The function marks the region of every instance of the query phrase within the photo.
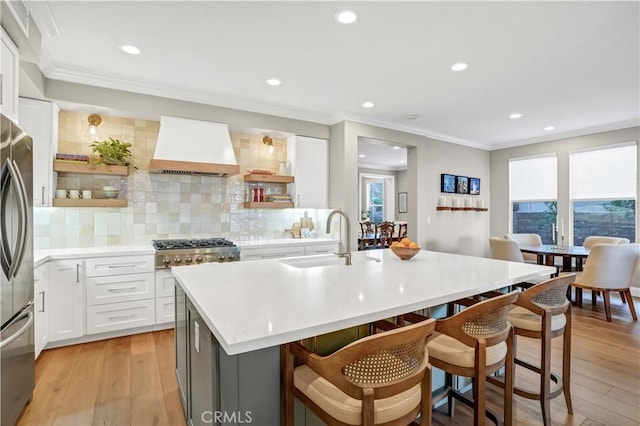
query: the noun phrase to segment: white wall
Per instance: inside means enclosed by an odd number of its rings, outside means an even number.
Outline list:
[[[365,137],[402,144],[408,147],[407,169],[403,183],[407,196],[408,212],[406,216],[409,238],[416,241],[425,249],[483,256],[488,253],[489,212],[436,212],[437,199],[440,194],[440,173],[448,173],[479,177],[482,182],[482,195],[488,204],[488,191],[490,187],[489,162],[489,152],[431,139],[422,136],[353,122],[342,122],[333,126],[330,148],[330,186],[333,190],[331,196],[331,206],[339,206],[347,211],[350,217],[357,218],[359,214],[357,170],[357,145],[358,137]],[[357,233],[352,228],[352,238],[351,245],[355,247]]]

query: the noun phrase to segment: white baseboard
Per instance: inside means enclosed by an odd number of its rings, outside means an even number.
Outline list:
[[[632,296],[636,297],[640,297],[640,287],[630,287],[630,291]]]

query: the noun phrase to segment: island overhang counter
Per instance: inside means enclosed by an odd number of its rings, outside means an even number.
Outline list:
[[[177,373],[181,388],[197,386],[203,375],[215,375],[198,390],[191,390],[194,396],[200,397],[203,390],[213,389],[212,394],[201,399],[204,404],[189,404],[188,390],[181,390],[186,417],[197,423],[202,420],[202,412],[239,417],[248,414],[258,424],[280,424],[279,349],[283,344],[357,326],[401,314],[440,305],[462,298],[556,273],[552,267],[422,250],[412,260],[402,261],[389,250],[353,252],[352,265],[348,266],[334,255],[305,256],[305,257],[176,267],[172,269],[176,282],[176,291],[185,301],[176,300],[176,364],[186,357],[192,370],[198,362],[192,357],[213,356],[213,366],[205,361],[206,372],[197,372],[194,382]],[[213,349],[199,347],[197,353],[192,353],[198,339],[205,334],[201,326],[207,326]],[[198,329],[197,336],[191,328],[183,339],[179,338],[179,328],[190,322]],[[190,313],[179,313],[179,306],[186,302]],[[187,355],[178,353],[184,344],[187,348]]]

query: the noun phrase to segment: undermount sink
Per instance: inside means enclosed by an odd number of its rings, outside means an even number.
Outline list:
[[[286,258],[278,261],[287,265],[298,268],[305,268],[329,266],[345,265],[345,261],[344,258],[340,258],[336,255],[323,255],[319,256],[311,256],[291,258]],[[380,258],[368,257],[352,257],[352,264],[358,264],[372,262],[380,262]]]

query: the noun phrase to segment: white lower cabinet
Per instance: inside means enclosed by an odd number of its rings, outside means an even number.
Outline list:
[[[305,247],[305,255],[333,254],[338,253],[339,251],[339,243],[335,242],[337,243],[333,243],[319,244],[309,245]]]
[[[86,304],[87,334],[93,334],[151,325],[155,324],[155,288],[154,259],[152,255],[138,255],[134,256],[123,256],[103,257],[86,260],[86,287],[87,291]]]
[[[35,316],[34,325],[34,330],[35,358],[37,358],[42,350],[48,342],[48,308],[49,304],[48,283],[48,266],[45,264],[34,269],[34,312]]]
[[[76,338],[83,336],[85,331],[85,310],[84,262],[81,258],[74,260],[63,260],[48,262],[48,269],[49,279],[48,304],[49,310],[47,318],[48,326],[48,341],[53,342],[61,340]]]
[[[241,260],[251,260],[272,259],[289,257],[304,256],[305,254],[305,248],[301,245],[296,245],[292,246],[287,246],[267,248],[241,248]]]
[[[160,324],[173,322],[175,317],[174,308],[175,304],[174,297],[174,278],[171,271],[162,270],[155,273],[156,297],[156,324]]]
[[[100,305],[87,306],[87,334],[93,334],[144,326],[153,325],[155,321],[155,299],[147,299],[127,302],[112,303]]]

